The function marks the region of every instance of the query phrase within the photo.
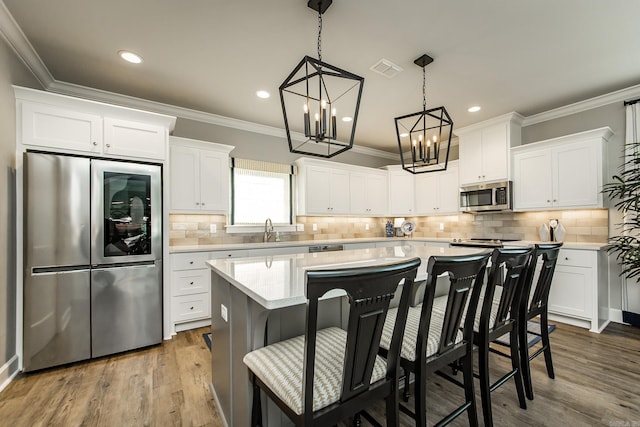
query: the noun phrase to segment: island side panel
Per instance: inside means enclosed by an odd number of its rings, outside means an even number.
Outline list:
[[[214,272],[211,272],[211,282],[212,346],[211,350],[212,360],[212,378],[211,382],[214,395],[222,417],[227,426],[231,426],[235,425],[232,414],[231,351],[231,326],[228,320],[231,297],[230,293],[232,286],[224,279]],[[227,308],[227,322],[222,318],[222,304]]]

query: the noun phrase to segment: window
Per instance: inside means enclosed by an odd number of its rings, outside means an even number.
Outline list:
[[[243,159],[232,158],[232,194],[231,225],[263,224],[268,217],[275,224],[293,224],[292,193],[292,186],[294,167],[290,165]]]

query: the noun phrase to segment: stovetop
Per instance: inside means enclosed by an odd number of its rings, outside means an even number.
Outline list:
[[[503,247],[503,242],[515,241],[515,239],[498,239],[482,238],[458,239],[454,238],[450,244],[453,246],[468,246],[488,248],[499,248]]]

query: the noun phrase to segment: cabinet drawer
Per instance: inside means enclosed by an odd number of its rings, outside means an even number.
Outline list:
[[[197,293],[209,292],[210,274],[211,274],[209,269],[201,269],[199,270],[188,270],[173,272],[171,282],[173,296],[194,294]]]
[[[177,323],[194,320],[202,318],[211,318],[210,301],[210,293],[200,293],[202,294],[197,294],[173,297],[173,319],[175,323]]]
[[[172,271],[183,270],[193,270],[207,268],[205,262],[211,258],[211,254],[208,252],[197,252],[193,253],[173,254],[171,256],[171,267]]]
[[[587,267],[591,268],[596,266],[596,252],[590,251],[567,249],[560,249],[557,265],[571,266],[582,267]]]

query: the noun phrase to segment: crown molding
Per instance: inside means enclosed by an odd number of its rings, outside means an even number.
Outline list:
[[[48,88],[50,84],[54,82],[54,79],[50,72],[8,10],[2,0],[0,0],[0,34],[20,59],[33,74],[43,88]]]
[[[603,106],[618,102],[623,102],[630,99],[640,97],[640,85],[636,85],[630,87],[581,101],[561,107],[537,114],[525,117],[522,124],[523,127],[563,117],[578,113]]]

